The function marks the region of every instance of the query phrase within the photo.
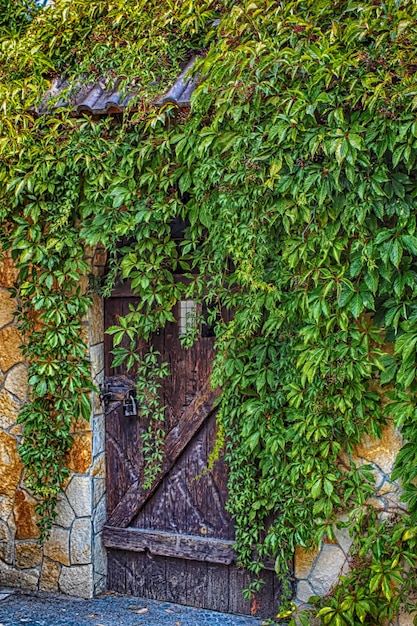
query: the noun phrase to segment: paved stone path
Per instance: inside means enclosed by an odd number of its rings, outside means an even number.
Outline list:
[[[0,626],[261,626],[262,620],[250,617],[232,615],[133,597],[107,593],[91,600],[86,600],[57,594],[37,592],[32,593],[0,588]]]

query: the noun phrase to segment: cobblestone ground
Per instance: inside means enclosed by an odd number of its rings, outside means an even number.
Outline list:
[[[232,615],[133,597],[107,593],[91,600],[87,600],[56,594],[36,592],[31,593],[14,590],[0,589],[0,626],[261,626],[262,620],[250,617]]]

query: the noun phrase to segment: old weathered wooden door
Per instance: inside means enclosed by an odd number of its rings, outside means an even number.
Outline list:
[[[170,374],[164,385],[162,401],[166,407],[167,432],[163,470],[151,489],[145,490],[141,487],[143,465],[141,436],[145,427],[139,416],[127,416],[116,393],[108,406],[106,421],[107,492],[108,520],[104,530],[104,542],[108,551],[108,588],[114,591],[232,613],[251,613],[261,616],[272,616],[277,609],[280,589],[272,571],[264,571],[266,583],[258,597],[246,600],[241,593],[250,581],[249,573],[237,567],[233,547],[234,531],[233,524],[225,509],[227,468],[222,460],[217,461],[212,472],[203,472],[215,441],[215,410],[213,404],[217,394],[211,390],[208,382],[213,356],[213,336],[202,336],[190,350],[181,347],[179,323],[171,323],[159,334],[155,334],[152,343],[170,365]],[[130,304],[138,304],[126,288],[119,287],[105,303],[105,327],[117,324],[118,316],[127,313]],[[123,384],[123,369],[111,369],[111,337],[106,337],[106,374],[108,383]],[[174,313],[178,319],[178,305]]]

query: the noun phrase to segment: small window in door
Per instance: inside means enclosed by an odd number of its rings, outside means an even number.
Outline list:
[[[180,335],[184,335],[192,333],[194,331],[197,321],[197,309],[196,302],[192,300],[182,300],[180,304],[179,329]]]

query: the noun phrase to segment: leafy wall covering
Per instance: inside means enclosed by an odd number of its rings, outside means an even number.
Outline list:
[[[238,550],[242,564],[259,572],[264,556],[275,556],[277,573],[286,579],[295,545],[309,546],[332,534],[339,512],[352,509],[358,531],[352,573],[326,598],[316,601],[319,617],[325,624],[379,624],[392,617],[415,585],[417,501],[416,357],[417,335],[416,283],[417,5],[413,0],[261,0],[242,2],[230,0],[137,0],[57,0],[51,8],[36,10],[28,1],[4,2],[7,19],[0,18],[0,204],[2,248],[11,250],[21,274],[16,291],[30,374],[31,400],[20,416],[25,429],[21,452],[30,486],[39,497],[44,534],[48,530],[56,497],[66,476],[65,455],[71,443],[70,424],[76,414],[88,415],[91,385],[80,323],[90,297],[81,287],[90,270],[84,259],[85,246],[103,245],[108,251],[110,268],[104,295],[118,275],[130,280],[143,305],[113,327],[118,359],[133,358],[137,342],[172,318],[172,306],[182,296],[206,302],[216,322],[217,351],[212,383],[223,388],[219,411],[220,432],[226,435],[231,488],[228,506],[236,521]],[[372,472],[348,460],[354,446],[366,432],[377,438],[385,421],[393,421],[406,438],[392,478],[403,480],[405,507],[397,507],[385,522],[363,504],[373,491]],[[104,118],[74,117],[68,109],[55,109],[45,117],[33,113],[54,77],[64,75],[74,81],[123,79],[121,89],[139,91],[129,112]],[[196,52],[200,55],[194,70],[200,79],[189,109],[152,104],[177,77],[183,64]],[[188,225],[180,245],[172,238],[170,223],[179,217]],[[174,282],[173,273],[180,268],[188,280]],[[234,310],[232,321],[222,320],[222,310]],[[405,561],[412,571],[403,577]]]

